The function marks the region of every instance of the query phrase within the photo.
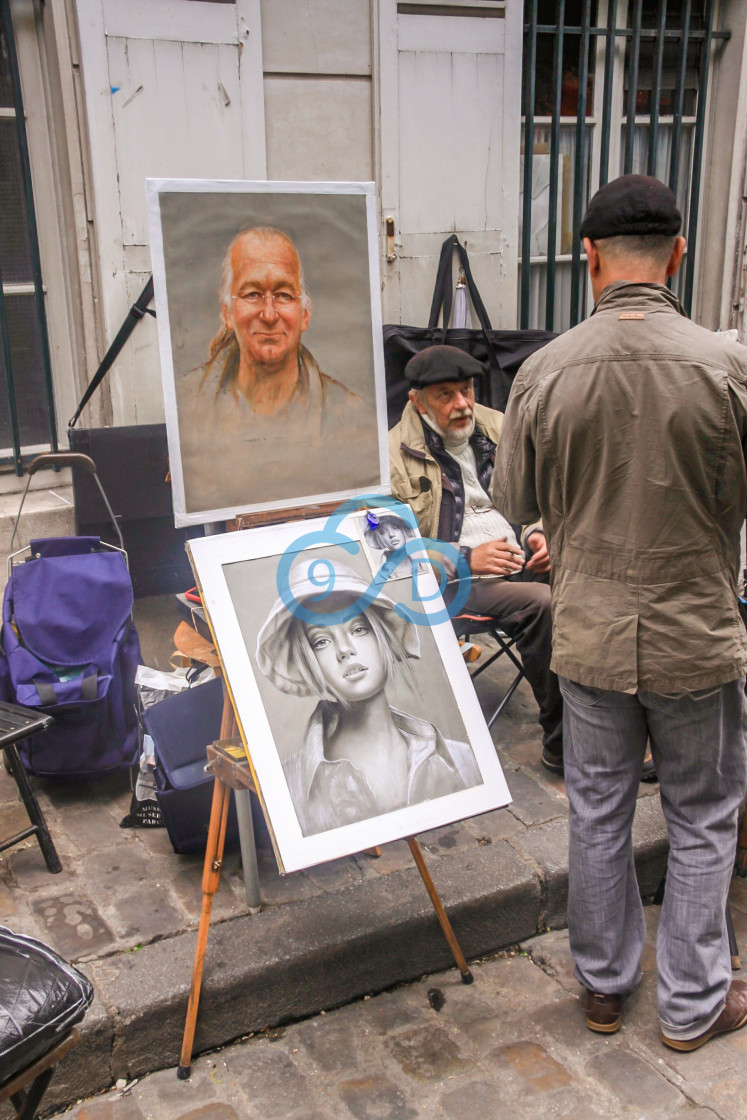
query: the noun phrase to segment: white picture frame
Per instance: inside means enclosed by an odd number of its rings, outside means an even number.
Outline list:
[[[511,799],[498,757],[430,565],[424,565],[414,592],[412,580],[375,581],[362,548],[360,516],[350,515],[339,520],[295,522],[190,540],[186,545],[214,635],[281,872],[299,870],[503,807]],[[377,703],[375,733],[383,739],[392,717],[396,744],[380,794],[357,778],[338,803],[334,783],[353,766],[346,754],[327,759],[352,721],[338,704],[309,691],[298,667],[300,631],[308,637],[311,660],[322,659],[324,647],[354,631],[355,649],[326,654],[333,675],[323,679],[347,690],[342,699],[358,719]],[[382,697],[374,633],[384,634],[391,650],[408,651],[391,671]],[[332,612],[310,626],[297,619],[298,606]],[[397,803],[394,773],[405,758],[404,796]],[[301,593],[309,576],[321,590],[315,601]],[[367,609],[357,614],[350,602],[365,587]],[[352,610],[353,616],[334,628],[335,610]]]
[[[375,194],[374,183],[322,183],[209,180],[148,179],[146,185],[151,251],[175,525],[181,527],[231,519],[237,515],[339,501],[366,493],[390,493]],[[236,236],[259,227],[280,230],[302,264],[295,309],[307,325],[292,326],[282,338],[283,317],[263,279],[252,299],[262,299],[262,314],[266,314],[268,293],[279,322],[276,343],[297,364],[298,376],[293,395],[280,406],[250,397],[249,386],[258,386],[272,366],[254,352],[247,298],[249,241],[230,250]],[[250,259],[271,257],[279,242],[267,237],[258,251],[255,236]],[[268,344],[275,327],[265,327],[263,341]]]

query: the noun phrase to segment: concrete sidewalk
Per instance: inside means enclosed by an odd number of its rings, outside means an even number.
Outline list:
[[[48,1099],[51,1106],[82,1098],[108,1086],[178,1062],[201,902],[202,857],[175,856],[165,830],[119,830],[131,799],[126,779],[67,784],[45,781],[35,783],[64,866],[61,875],[49,875],[35,840],[0,854],[0,915],[12,929],[40,938],[83,967],[94,983],[97,997],[82,1026],[83,1042],[60,1068]],[[214,908],[195,1046],[196,1054],[246,1034],[319,1012],[449,966],[452,960],[405,841],[385,846],[379,860],[363,854],[283,877],[278,875],[266,827],[257,812],[256,828],[263,906],[261,914],[248,914],[237,855],[228,854]],[[524,681],[492,731],[514,800],[511,806],[419,837],[432,874],[467,958],[478,958],[565,924],[567,881],[567,804],[562,780],[542,770],[536,704]],[[660,880],[666,861],[665,830],[656,786],[641,785],[635,829],[636,856],[642,893],[650,896]],[[177,618],[169,598],[136,603],[145,661],[165,669]],[[0,772],[0,837],[22,828],[24,814],[10,777]],[[486,710],[505,691],[512,675],[504,657],[480,678],[477,691]]]

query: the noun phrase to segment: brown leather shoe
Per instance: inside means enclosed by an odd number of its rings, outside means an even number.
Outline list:
[[[622,995],[606,995],[586,989],[585,1002],[586,1024],[589,1029],[599,1033],[609,1034],[614,1033],[620,1028],[622,1020]]]
[[[704,1046],[713,1036],[737,1030],[747,1024],[747,981],[741,980],[733,980],[726,996],[725,1006],[719,1017],[715,1021],[707,1030],[694,1038],[681,1040],[670,1038],[662,1033],[661,1038],[662,1042],[669,1047],[678,1051],[692,1051]]]

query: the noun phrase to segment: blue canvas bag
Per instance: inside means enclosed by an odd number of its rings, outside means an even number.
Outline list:
[[[13,566],[4,596],[0,682],[6,700],[53,715],[53,727],[19,744],[19,753],[28,772],[39,775],[84,775],[130,767],[138,756],[138,727],[136,710],[135,671],[141,659],[138,636],[131,618],[133,591],[123,552],[103,548],[98,536],[31,540],[29,560]]]
[[[153,740],[156,763],[155,769],[157,797],[174,851],[179,855],[205,851],[213,798],[214,776],[205,772],[206,746],[219,737],[223,707],[223,687],[218,678],[179,692],[147,708],[143,715],[146,730]],[[238,828],[234,800],[230,801],[225,846],[230,847],[238,844]]]

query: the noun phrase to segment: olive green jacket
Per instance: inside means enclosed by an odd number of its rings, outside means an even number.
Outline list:
[[[566,677],[592,687],[628,692],[643,689],[666,694],[705,688],[741,677],[747,666],[747,640],[737,607],[739,536],[747,505],[747,350],[688,321],[673,294],[661,285],[616,282],[605,289],[592,316],[527,359],[514,381],[493,476],[493,501],[512,520],[529,520],[541,512],[551,555],[554,628],[553,670]]]

